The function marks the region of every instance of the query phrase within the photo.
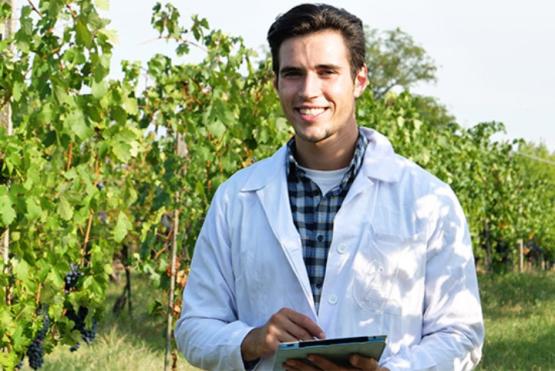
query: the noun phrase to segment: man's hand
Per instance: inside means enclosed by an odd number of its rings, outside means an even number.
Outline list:
[[[314,338],[324,339],[325,335],[322,329],[308,317],[302,314],[287,308],[283,308],[272,315],[268,322],[262,327],[256,328],[247,334],[241,345],[241,352],[244,361],[250,361],[270,356],[274,353],[281,342],[288,342],[302,340],[314,340]]]
[[[373,371],[390,371],[386,368],[381,368],[376,360],[372,358],[355,355],[351,355],[349,359],[352,367],[347,367],[339,366],[324,357],[309,354],[308,359],[312,364],[312,366],[300,360],[295,360],[291,359],[285,362],[284,366],[287,371],[318,371],[322,370],[331,371],[350,371],[354,370]]]

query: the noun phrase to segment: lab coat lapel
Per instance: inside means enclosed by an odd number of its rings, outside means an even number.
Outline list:
[[[265,216],[290,265],[302,288],[306,298],[314,312],[316,318],[315,308],[311,289],[302,253],[302,242],[293,221],[289,201],[285,168],[285,153],[281,150],[273,156],[271,170],[267,182],[261,187],[256,190],[257,195],[265,212]]]

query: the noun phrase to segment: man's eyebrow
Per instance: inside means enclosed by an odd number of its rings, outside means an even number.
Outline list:
[[[279,73],[281,74],[293,72],[302,72],[303,70],[302,68],[290,66],[286,66],[281,68],[280,67]]]
[[[323,69],[340,70],[341,68],[341,66],[333,64],[321,64],[316,66],[317,69]]]
[[[280,74],[294,72],[302,72],[306,69],[303,68],[290,66],[285,66],[281,68],[280,68],[279,72]],[[340,65],[330,64],[319,64],[314,68],[319,69],[340,70],[342,67]]]

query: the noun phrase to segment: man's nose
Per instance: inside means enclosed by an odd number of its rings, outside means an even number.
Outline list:
[[[321,90],[321,84],[320,80],[316,74],[309,73],[304,76],[302,85],[301,94],[304,98],[311,98],[319,95]]]

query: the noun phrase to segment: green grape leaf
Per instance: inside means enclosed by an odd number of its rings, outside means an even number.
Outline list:
[[[100,98],[104,97],[108,90],[108,83],[104,80],[103,80],[99,82],[94,81],[91,87],[91,92],[93,96],[97,99],[102,99]]]
[[[125,110],[128,113],[132,115],[136,115],[138,113],[138,109],[137,102],[135,99],[129,97],[125,97],[123,100],[123,104],[122,105]]]
[[[18,102],[21,98],[23,90],[25,89],[25,85],[22,83],[18,81],[14,82],[12,90],[12,97],[14,102]]]
[[[218,120],[210,123],[207,127],[208,131],[217,138],[221,138],[225,132],[226,128],[224,124],[220,121]]]
[[[2,221],[3,225],[7,226],[8,225],[12,223],[16,217],[16,213],[13,207],[12,208],[12,203],[8,195],[6,194],[0,196],[0,218]]]
[[[15,366],[19,361],[15,352],[8,353],[2,352],[0,352],[0,368],[5,369],[13,369]],[[3,327],[1,328],[6,328],[7,330],[7,327]],[[14,341],[16,340],[15,338]]]
[[[36,197],[29,197],[25,200],[27,211],[26,215],[29,220],[34,220],[39,218],[43,215],[43,211]]]
[[[80,109],[75,108],[66,117],[64,123],[67,128],[77,135],[78,139],[85,140],[93,134],[93,130],[87,125],[85,117]]]
[[[57,212],[63,220],[69,221],[73,216],[73,209],[67,200],[64,196],[61,196],[58,205]]]
[[[116,242],[122,242],[123,240],[126,236],[128,232],[132,227],[132,225],[129,220],[126,214],[125,213],[120,211],[116,224],[113,231],[113,237]]]
[[[92,45],[92,39],[93,41],[92,35],[88,28],[86,23],[82,18],[78,18],[78,19],[75,26],[76,34],[76,38],[78,43],[83,45],[84,46],[88,49],[90,49]]]
[[[97,8],[104,11],[108,11],[109,9],[109,1],[107,0],[96,0],[94,1]]]
[[[124,163],[128,162],[131,158],[131,154],[132,146],[129,144],[121,141],[117,141],[114,143],[112,143],[112,149],[113,153],[117,158],[119,160]]]
[[[18,280],[25,282],[27,282],[29,277],[30,267],[28,263],[24,260],[17,260],[19,261],[14,261],[13,273]]]
[[[0,185],[0,219],[5,226],[11,224],[16,217],[16,211],[14,210],[12,202],[9,196],[9,191],[6,185]]]

